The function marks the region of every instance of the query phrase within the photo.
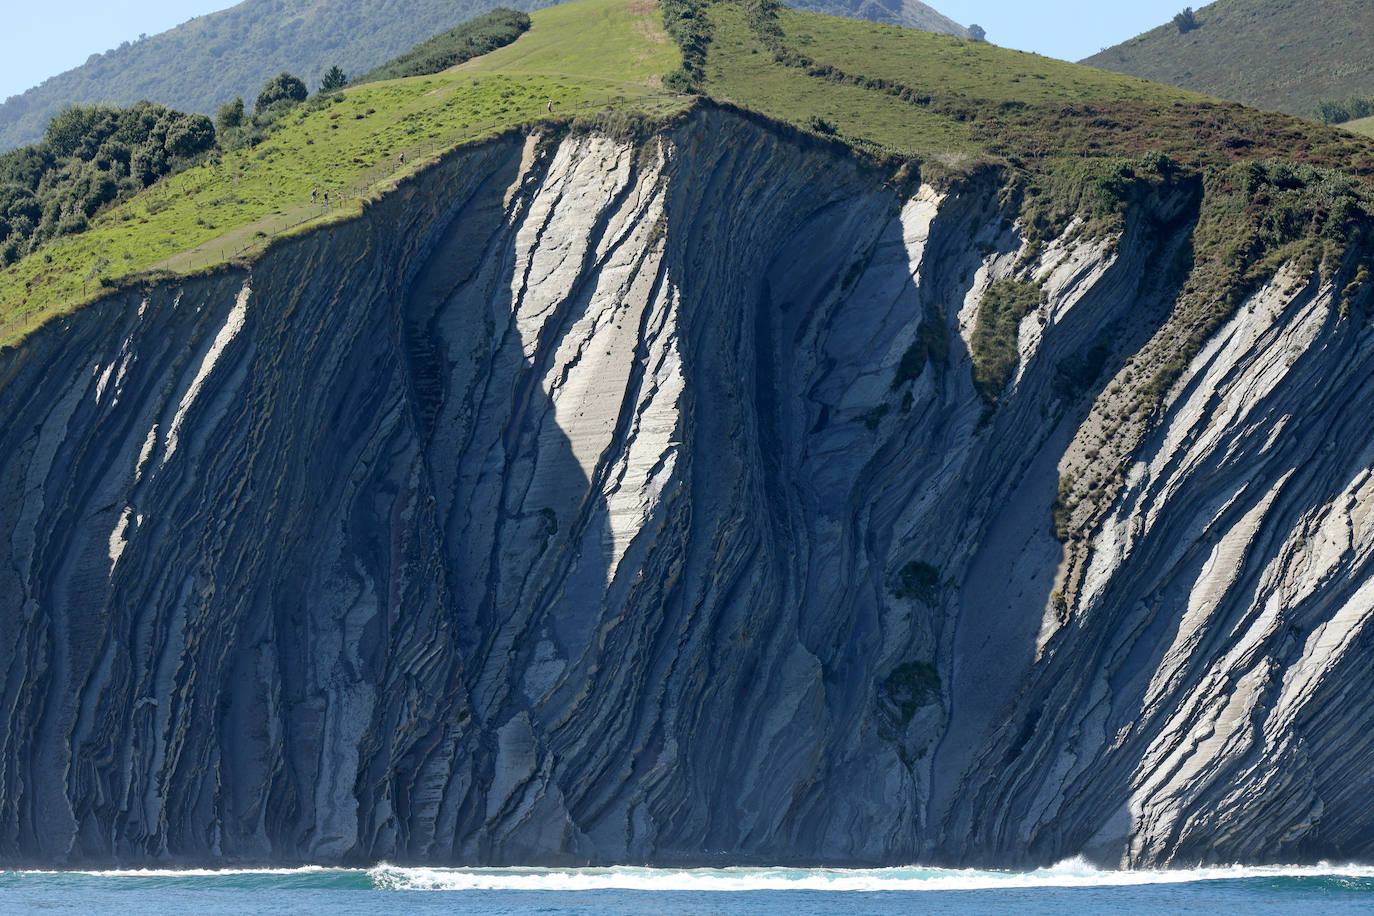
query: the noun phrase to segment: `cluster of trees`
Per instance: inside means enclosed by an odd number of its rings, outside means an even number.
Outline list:
[[[498,8],[464,24],[435,36],[353,81],[357,84],[389,79],[433,74],[511,43],[530,27],[530,17],[525,13],[505,8]]]
[[[51,238],[82,231],[98,210],[119,199],[147,187],[162,177],[199,160],[215,145],[216,131],[205,115],[181,112],[144,101],[124,109],[101,105],[72,107],[51,120],[43,141],[0,155],[0,266],[6,266]]]
[[[1367,117],[1374,116],[1374,97],[1352,95],[1345,100],[1323,99],[1318,101],[1315,107],[1315,113],[1319,119],[1328,124],[1336,124]]]
[[[281,116],[306,100],[309,94],[304,81],[285,71],[267,82],[257,96],[250,116],[241,97],[220,107],[216,124],[205,115],[179,111],[145,101],[123,108],[101,105],[71,107],[52,119],[41,142],[0,154],[0,267],[7,266],[53,238],[83,231],[95,213],[154,184],[162,178],[204,161],[216,149],[226,150],[254,144],[272,130]],[[321,84],[330,93],[347,82],[346,76],[335,66]]]
[[[304,81],[292,74],[284,71],[268,81],[257,95],[250,115],[242,98],[238,97],[218,108],[215,124],[218,130],[218,144],[224,151],[254,146],[275,129],[281,116],[306,100],[310,94]],[[322,82],[321,91],[333,93],[333,89],[325,89],[325,83],[346,84],[347,80],[337,66]],[[333,71],[338,71],[336,80],[329,79]]]
[[[1178,30],[1178,34],[1183,34],[1201,27],[1201,23],[1197,19],[1192,7],[1188,7],[1173,16],[1173,22]]]

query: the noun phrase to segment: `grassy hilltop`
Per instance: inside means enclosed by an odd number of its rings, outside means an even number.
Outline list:
[[[679,52],[666,38],[653,5],[630,6],[618,0],[587,0],[575,7],[551,8],[538,16],[529,32],[516,44],[437,75],[370,83],[349,89],[286,116],[286,124],[255,149],[240,149],[164,180],[138,196],[95,217],[85,233],[56,240],[0,273],[0,342],[12,341],[49,315],[64,312],[102,293],[102,283],[150,271],[190,272],[251,255],[272,238],[358,215],[362,204],[449,149],[546,116],[549,100],[559,115],[589,115],[614,103],[652,110],[679,103],[664,97],[659,75],[676,67]]]
[[[131,104],[144,98],[172,108],[212,115],[218,106],[237,95],[249,98],[268,79],[284,69],[303,78],[313,88],[331,66],[339,66],[351,76],[373,69],[436,32],[458,25],[501,5],[528,11],[551,5],[559,0],[350,0],[346,4],[327,0],[243,0],[231,8],[191,19],[166,31],[92,55],[82,65],[53,76],[22,93],[0,101],[0,151],[38,141],[50,119],[71,104]],[[965,28],[916,0],[797,0],[797,4],[811,11],[863,18],[969,37]]]
[[[244,0],[228,9],[190,19],[172,29],[90,56],[86,62],[0,103],[0,151],[39,140],[48,121],[70,104],[105,103],[127,105],[144,98],[178,109],[213,114],[217,106],[238,95],[248,98],[268,79],[284,69],[303,77],[313,88],[328,68],[336,64],[352,75],[375,67],[432,34],[455,26],[500,5],[532,9],[553,0],[349,0],[346,4],[329,0]]]
[[[1110,224],[1132,196],[1188,175],[1211,175],[1216,201],[1273,184],[1268,200],[1287,214],[1236,262],[1243,268],[1300,239],[1346,237],[1360,222],[1374,168],[1374,143],[1362,137],[1135,79],[959,38],[807,13],[758,2],[670,2],[667,30],[662,9],[648,0],[582,0],[533,13],[533,27],[514,43],[441,73],[365,84],[301,107],[255,149],[222,154],[96,216],[85,233],[54,241],[0,273],[0,342],[11,342],[45,319],[100,295],[105,286],[161,274],[204,270],[237,258],[250,258],[273,238],[357,215],[362,203],[454,147],[543,119],[602,118],[610,111],[666,117],[692,104],[692,96],[670,93],[663,86],[695,81],[696,92],[844,142],[862,156],[937,181],[997,168],[1019,195],[1030,234],[1047,233],[1082,211]],[[1258,224],[1266,214],[1248,212],[1239,197],[1227,204],[1242,213],[1227,226]],[[311,201],[311,189],[329,192],[329,204]]]

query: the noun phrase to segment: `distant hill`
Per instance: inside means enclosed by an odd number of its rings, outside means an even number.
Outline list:
[[[558,0],[356,0],[344,3],[321,0],[247,0],[227,10],[193,19],[168,31],[92,56],[84,63],[0,104],[0,152],[39,140],[52,116],[74,104],[106,103],[124,106],[145,99],[181,110],[214,114],[217,105],[241,95],[249,104],[266,81],[284,70],[301,77],[313,91],[326,71],[337,64],[350,76],[370,71],[430,37],[501,5],[526,12],[552,5]],[[797,0],[797,8],[969,37],[966,29],[916,0]]]
[[[1198,27],[1182,34],[1173,21],[1083,60],[1082,64],[1150,79],[1263,108],[1311,117],[1319,100],[1374,93],[1374,2],[1359,0],[1220,0],[1195,11]]]

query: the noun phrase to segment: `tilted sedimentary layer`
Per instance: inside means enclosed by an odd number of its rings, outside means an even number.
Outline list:
[[[1091,469],[1090,427],[1130,358],[1168,322],[1176,295],[1155,269],[1187,245],[1198,201],[1184,193],[1130,216],[1120,238],[1063,237],[1034,256],[1046,299],[1019,324],[1020,364],[994,408],[973,387],[968,347],[982,294],[1028,252],[991,181],[899,192],[875,169],[823,145],[725,111],[701,108],[646,141],[511,136],[456,153],[348,223],[276,246],[253,267],[117,294],[41,330],[0,358],[0,690],[0,860],[47,863],[334,862],[535,863],[1034,863],[1083,852],[1112,864],[1369,856],[1374,845],[1367,763],[1374,752],[1374,705],[1368,688],[1374,552],[1374,330],[1339,313],[1331,286],[1288,267],[1248,301],[1185,370],[1092,532],[1070,549],[1054,538],[1051,510],[1063,468]],[[1110,350],[1099,378],[1065,369],[1093,347]]]

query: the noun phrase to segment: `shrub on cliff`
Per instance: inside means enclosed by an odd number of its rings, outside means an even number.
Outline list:
[[[1004,278],[993,283],[984,294],[980,303],[971,342],[974,385],[987,403],[995,404],[1014,373],[1020,355],[1017,343],[1017,335],[1021,319],[1041,303],[1041,289],[1034,284]]]
[[[932,664],[921,661],[914,661],[897,666],[883,682],[883,691],[887,700],[895,709],[900,724],[905,725],[912,719],[919,708],[930,703],[937,702],[941,683],[938,673]]]

